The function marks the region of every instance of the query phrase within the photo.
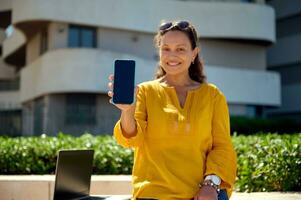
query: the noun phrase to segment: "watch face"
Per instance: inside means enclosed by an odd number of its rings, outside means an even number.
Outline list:
[[[213,183],[217,185],[220,185],[221,183],[221,179],[218,177],[213,175],[211,178]]]

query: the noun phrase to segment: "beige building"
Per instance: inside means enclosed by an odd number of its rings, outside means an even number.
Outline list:
[[[217,85],[225,94],[228,100],[231,115],[255,116],[261,115],[264,107],[275,107],[281,104],[280,95],[280,75],[276,72],[267,71],[266,49],[275,42],[275,14],[273,9],[265,4],[263,0],[244,1],[234,0],[201,0],[197,1],[163,0],[113,0],[92,0],[86,1],[74,0],[0,0],[0,16],[1,20],[0,39],[2,50],[2,57],[0,63],[0,76],[1,84],[5,85],[5,81],[12,85],[19,85],[11,90],[6,86],[0,92],[1,133],[5,133],[5,124],[2,120],[12,121],[15,114],[22,122],[22,128],[20,132],[24,135],[38,135],[45,133],[52,135],[60,131],[77,135],[87,131],[96,134],[111,133],[114,125],[119,116],[119,111],[108,103],[107,90],[107,76],[113,72],[113,64],[115,59],[135,59],[137,64],[136,79],[137,83],[153,78],[158,56],[153,44],[153,38],[161,20],[182,19],[190,20],[196,27],[200,34],[201,54],[205,62],[208,81]],[[3,113],[16,113],[11,116]]]

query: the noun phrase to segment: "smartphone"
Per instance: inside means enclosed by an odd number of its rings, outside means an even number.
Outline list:
[[[134,102],[135,76],[135,61],[133,60],[115,60],[114,69],[114,79],[113,94],[114,92],[113,99],[113,103],[118,104],[131,104]]]

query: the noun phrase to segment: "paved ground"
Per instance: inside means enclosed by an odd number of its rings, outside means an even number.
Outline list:
[[[256,193],[233,193],[233,194],[230,200],[301,200],[301,193],[288,193],[272,192],[268,193],[264,192],[260,192]]]

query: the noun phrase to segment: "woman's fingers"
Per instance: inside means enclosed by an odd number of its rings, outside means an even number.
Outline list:
[[[114,80],[114,75],[112,74],[109,75],[109,80],[112,81]]]
[[[112,98],[113,96],[113,92],[112,91],[108,91],[108,96]]]
[[[113,83],[114,77],[111,73],[108,78],[109,80],[108,84],[107,85],[108,88],[111,92],[113,89],[114,84]],[[109,94],[109,93],[108,91],[108,95],[111,97]]]
[[[114,79],[114,75],[110,74],[112,75],[108,75],[110,76],[108,77],[109,81],[107,85],[108,89],[107,95],[110,97],[109,102],[114,105],[121,110],[125,111],[131,109],[135,108],[135,103],[130,105],[124,104],[114,104],[113,99],[114,94],[113,92],[114,82],[113,84]],[[135,88],[135,96],[137,96],[139,89],[139,88],[137,85]]]
[[[112,99],[113,95],[113,91],[111,90],[113,90],[113,86],[114,76],[113,74],[110,74],[108,78],[109,80],[109,84],[108,82],[107,86],[109,90],[108,93],[107,93],[110,98],[109,101],[109,103],[114,104]]]
[[[109,82],[108,85],[107,85],[109,90],[113,90],[113,86],[114,86],[112,82]]]

